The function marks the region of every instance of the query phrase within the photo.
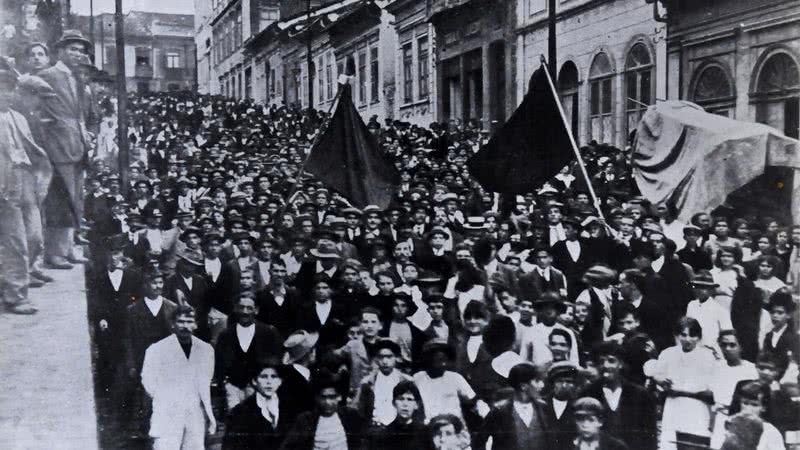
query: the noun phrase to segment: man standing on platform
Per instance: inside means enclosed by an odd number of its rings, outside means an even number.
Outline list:
[[[45,261],[52,269],[70,269],[73,263],[85,263],[85,259],[74,254],[75,228],[79,226],[82,215],[82,205],[84,166],[90,142],[86,121],[90,91],[77,70],[81,59],[87,52],[91,44],[78,30],[67,30],[55,46],[59,55],[59,61],[53,66],[42,70],[37,74],[52,87],[54,94],[43,99],[40,117],[43,143],[47,153],[54,166],[54,174],[44,206],[46,224],[45,237]]]

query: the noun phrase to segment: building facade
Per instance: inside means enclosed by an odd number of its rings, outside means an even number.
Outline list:
[[[392,52],[396,55],[394,62],[394,78],[395,82],[393,115],[395,119],[426,127],[436,120],[437,90],[434,66],[435,54],[435,29],[428,19],[427,0],[395,0],[386,7],[387,12],[394,16],[394,25],[398,43]]]
[[[515,20],[514,1],[500,0],[431,0],[428,4],[428,19],[433,26],[436,34],[435,58],[437,94],[436,99],[436,117],[438,121],[451,121],[462,124],[470,122],[484,130],[492,130],[503,123],[512,113],[516,105],[514,95],[514,41],[513,37]]]
[[[195,70],[197,59],[194,32],[194,16],[131,11],[124,16],[125,34],[125,73],[128,92],[146,93],[151,92],[190,90],[195,89],[198,84],[197,75]],[[97,68],[111,75],[115,75],[117,70],[116,30],[114,14],[101,14],[95,16],[94,63]],[[89,36],[89,17],[79,17],[80,28]]]
[[[654,5],[644,0],[575,0],[556,2],[557,65],[558,73],[552,75],[560,94],[568,122],[579,145],[593,141],[624,147],[646,108],[658,99],[666,99],[666,25],[655,20]],[[517,81],[516,101],[521,102],[532,74],[540,65],[540,57],[548,55],[548,0],[518,0],[516,5],[517,25]]]
[[[741,120],[765,123],[794,138],[800,134],[800,0],[726,0],[713,2],[666,1],[668,32],[667,42],[669,75],[668,98],[690,100],[716,113]]]

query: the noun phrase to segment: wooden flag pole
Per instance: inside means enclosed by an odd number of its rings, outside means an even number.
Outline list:
[[[573,151],[575,155],[583,176],[586,182],[589,193],[593,201],[595,207],[601,219],[605,221],[599,200],[595,192],[587,171],[582,157],[580,153],[572,132],[571,128],[567,122],[565,116],[559,97],[549,72],[545,57],[541,54],[541,65],[545,72],[547,80],[559,111],[562,122],[568,134]]]

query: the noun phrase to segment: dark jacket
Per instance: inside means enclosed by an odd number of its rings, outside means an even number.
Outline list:
[[[280,357],[283,353],[283,339],[278,330],[271,326],[256,322],[254,335],[247,352],[242,351],[236,332],[237,324],[233,322],[229,322],[228,326],[219,337],[215,350],[216,360],[215,376],[220,380],[228,382],[240,388],[244,388],[251,379],[258,367],[260,361],[267,357]]]
[[[568,401],[567,405],[560,418],[557,418],[551,397],[545,397],[541,410],[546,424],[548,424],[549,430],[550,440],[552,448],[569,448],[568,446],[573,440],[575,436],[575,423],[573,405],[573,401]]]
[[[264,418],[256,399],[257,395],[253,395],[232,409],[226,421],[225,430],[222,446],[223,450],[275,449],[279,447],[294,422],[297,415],[296,410],[292,407],[293,403],[292,399],[279,399],[278,423],[276,428]]]
[[[399,417],[390,424],[370,437],[370,444],[368,448],[372,449],[389,450],[426,450],[430,447],[429,443],[427,427],[422,423],[418,421],[413,421],[407,424],[400,423]]]
[[[171,319],[177,305],[170,300],[164,299],[161,307],[156,316],[152,315],[143,298],[141,298],[127,307],[125,332],[126,356],[127,367],[135,369],[138,374],[141,370],[146,350],[152,344],[172,334],[172,326]]]
[[[208,328],[208,315],[210,308],[208,294],[209,289],[207,276],[195,275],[191,276],[192,284],[191,289],[180,274],[177,273],[165,280],[164,291],[166,296],[173,299],[178,303],[184,302],[190,305],[194,308],[196,315],[196,321],[198,326],[196,335],[202,339],[207,340],[209,331]]]
[[[623,442],[615,438],[604,432],[601,432],[600,436],[599,443],[597,450],[621,450],[636,449],[633,447],[629,447]],[[576,450],[576,447],[574,441],[570,441],[572,442],[567,442],[565,446],[556,448],[556,450],[560,449],[567,450]]]
[[[579,239],[581,250],[578,260],[574,262],[567,248],[566,241],[560,241],[554,244],[551,251],[553,256],[553,266],[561,270],[566,278],[569,292],[569,298],[574,299],[579,294],[583,287],[581,279],[588,268],[594,263],[596,259],[590,246],[583,240]]]
[[[519,439],[516,433],[515,412],[512,401],[500,408],[492,410],[486,418],[481,428],[476,434],[472,447],[477,450],[485,450],[488,439],[492,438],[492,448],[507,450],[541,450],[550,449],[550,436],[545,433],[541,434],[540,446],[521,448]],[[538,400],[533,402],[534,412],[534,420],[539,421],[535,424],[531,422],[531,428],[547,430],[549,425],[546,421],[543,411],[544,404]]]
[[[297,328],[305,330],[309,332],[315,332],[319,333],[318,348],[332,347],[339,347],[345,343],[347,328],[346,308],[332,301],[332,305],[330,313],[324,325],[322,324],[316,311],[315,301],[303,305],[299,308],[297,317],[295,323]]]
[[[733,296],[731,304],[731,320],[733,328],[736,330],[742,350],[742,358],[754,362],[759,352],[759,320],[760,314],[766,314],[762,307],[761,293],[755,286],[752,281],[740,276],[737,279],[738,286]]]
[[[800,338],[791,323],[789,323],[777,342],[777,345],[773,346],[772,341],[773,331],[768,332],[765,337],[762,347],[762,351],[768,352],[775,355],[780,365],[779,370],[780,377],[782,377],[792,358],[796,363],[800,354]]]
[[[605,406],[606,412],[604,423],[604,431],[610,435],[624,442],[630,448],[640,450],[655,450],[657,446],[657,424],[658,416],[656,400],[646,389],[638,385],[624,381],[622,387],[619,403],[616,411],[611,411],[603,393],[603,385],[599,382],[593,383],[587,387],[582,396],[595,398]]]
[[[276,302],[270,286],[267,286],[256,294],[256,298],[259,311],[257,318],[263,323],[274,326],[285,338],[290,334],[297,329],[295,321],[298,311],[300,300],[296,290],[287,286],[283,302],[280,306]]]
[[[293,427],[289,432],[280,449],[283,450],[313,450],[314,446],[314,440],[320,416],[316,411],[310,411],[302,414],[298,416]],[[360,450],[365,447],[363,442],[365,429],[364,424],[362,419],[355,410],[348,408],[340,408],[338,414],[347,437],[348,450]]]
[[[533,269],[531,272],[519,276],[520,299],[529,299],[533,301],[537,300],[544,291],[551,291],[559,293],[562,289],[566,290],[567,284],[564,273],[557,269],[551,266],[550,271],[550,278],[549,282],[542,277],[537,269]]]

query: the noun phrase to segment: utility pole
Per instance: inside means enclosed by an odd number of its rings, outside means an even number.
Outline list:
[[[93,0],[90,0],[89,6],[90,8],[90,26],[89,39],[91,43],[92,47],[92,54],[96,53],[95,52],[95,26],[93,10]]]
[[[307,22],[306,26],[307,38],[307,59],[308,81],[308,108],[310,113],[312,109],[313,111],[314,103],[313,97],[314,81],[313,58],[312,51],[313,36],[311,18],[311,7],[312,3],[311,0],[307,0],[306,6],[307,12]]]
[[[556,0],[548,0],[548,63],[551,76],[557,79],[557,56],[556,33]]]
[[[118,121],[117,126],[117,133],[119,153],[119,163],[120,180],[124,194],[127,195],[130,187],[129,178],[130,157],[129,154],[129,142],[127,128],[127,102],[125,60],[124,31],[124,18],[122,10],[122,0],[115,0],[116,48],[117,59],[116,66],[117,108]]]

